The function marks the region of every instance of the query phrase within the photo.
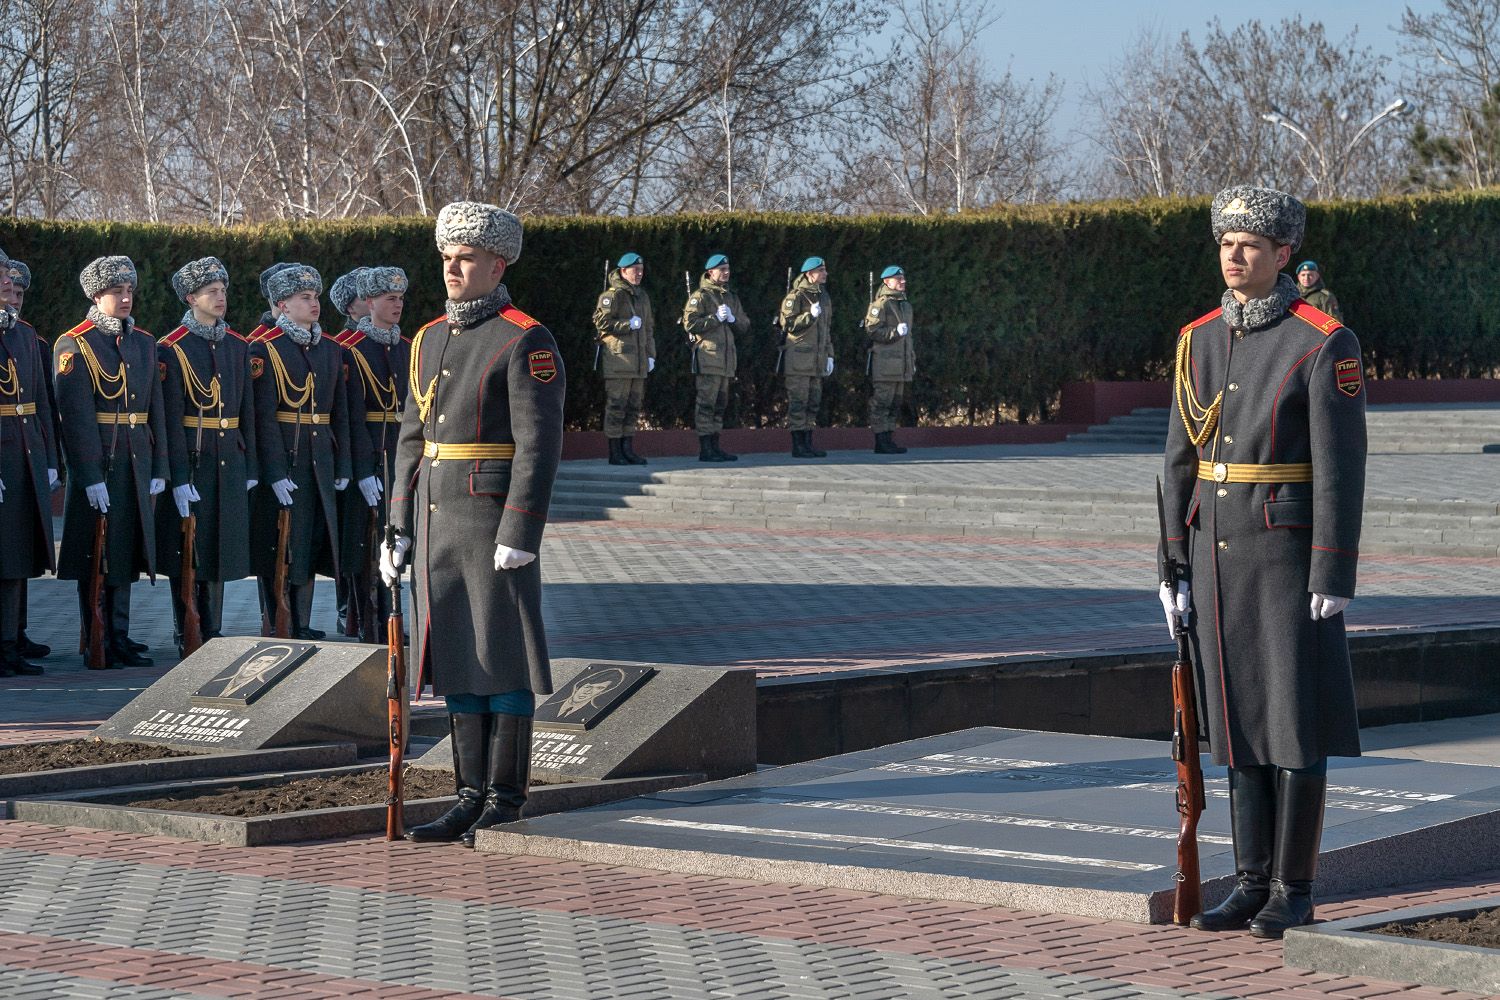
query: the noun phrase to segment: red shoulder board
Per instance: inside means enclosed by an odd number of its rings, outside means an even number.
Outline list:
[[[82,335],[95,327],[91,320],[86,320],[76,326],[64,332],[63,336],[77,337]]]
[[[247,341],[247,338],[233,329],[226,326],[226,333],[231,336],[232,336],[241,341]]]
[[[187,328],[181,325],[161,338],[159,344],[163,346],[170,346],[174,344],[188,333]]]
[[[264,324],[260,324],[245,338],[248,343],[254,343],[259,341],[269,329]]]
[[[1337,319],[1313,306],[1301,298],[1294,302],[1290,308],[1291,313],[1316,328],[1326,336],[1330,335],[1337,330],[1343,328],[1343,324]]]
[[[335,338],[340,345],[346,349],[352,349],[365,339],[365,334],[359,330],[345,331],[341,338]]]
[[[350,331],[346,327],[335,333],[326,333],[325,337],[342,346],[346,346],[346,340]]]
[[[1184,335],[1190,332],[1197,327],[1201,326],[1219,317],[1223,311],[1222,306],[1212,310],[1181,328],[1179,335]]]
[[[273,327],[264,328],[264,332],[252,343],[268,343],[275,340],[282,335],[284,331],[278,326],[271,326]]]
[[[447,318],[445,314],[432,320],[420,327],[418,331],[419,333],[436,326],[442,323],[446,323]]]
[[[539,321],[526,314],[512,305],[507,305],[498,313],[502,318],[524,330],[528,330],[534,327],[541,325]]]

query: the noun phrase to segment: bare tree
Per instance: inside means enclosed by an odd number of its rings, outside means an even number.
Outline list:
[[[1402,54],[1408,61],[1408,79],[1413,91],[1424,95],[1423,119],[1414,138],[1417,180],[1426,186],[1486,187],[1500,182],[1500,129],[1496,123],[1496,106],[1500,101],[1500,0],[1444,0],[1440,11],[1420,15],[1408,6],[1401,18]]]

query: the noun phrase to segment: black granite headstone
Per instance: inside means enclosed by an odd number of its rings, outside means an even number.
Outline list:
[[[195,692],[191,700],[194,706],[218,706],[239,707],[251,704],[279,680],[314,653],[318,647],[304,642],[267,641],[256,644],[225,667]]]
[[[582,733],[591,729],[656,671],[652,668],[646,667],[600,663],[590,663],[584,670],[560,688],[537,709],[534,720],[536,727],[556,731]]]

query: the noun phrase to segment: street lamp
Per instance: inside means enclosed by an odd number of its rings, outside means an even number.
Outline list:
[[[1390,103],[1363,125],[1341,151],[1331,173],[1322,148],[1310,138],[1306,131],[1285,113],[1273,105],[1259,116],[1265,122],[1285,128],[1299,138],[1312,150],[1318,161],[1319,172],[1312,175],[1320,197],[1326,196],[1342,182],[1350,154],[1359,142],[1381,122],[1410,113],[1411,105],[1403,98],[1398,98]]]

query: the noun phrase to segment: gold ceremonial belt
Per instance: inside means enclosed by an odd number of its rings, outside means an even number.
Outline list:
[[[133,426],[147,424],[149,415],[147,412],[96,412],[97,423],[105,425],[118,424],[126,424]]]
[[[515,444],[461,443],[445,443],[425,441],[423,447],[423,456],[432,459],[469,460],[492,459],[513,459],[515,454]]]
[[[365,422],[370,423],[400,423],[403,418],[403,411],[378,411],[374,413],[366,413]]]
[[[25,416],[35,414],[38,406],[34,403],[23,403],[14,405],[0,405],[0,417],[15,416]]]
[[[1223,483],[1284,483],[1311,482],[1313,478],[1312,463],[1270,464],[1211,463],[1199,460],[1197,475],[1199,479]]]
[[[326,425],[330,423],[330,415],[326,413],[307,413],[278,411],[275,416],[277,421],[285,423],[300,424]]]
[[[215,418],[207,417],[183,416],[183,426],[190,429],[237,429],[240,425],[240,417],[227,417]]]

